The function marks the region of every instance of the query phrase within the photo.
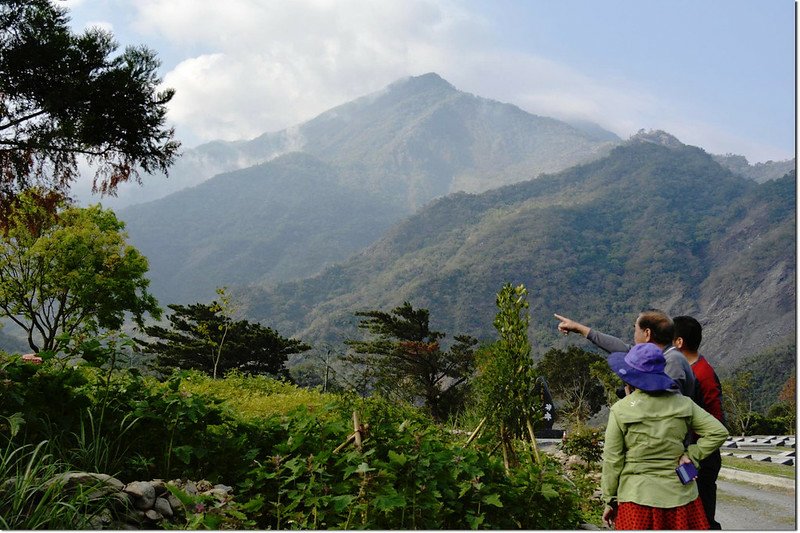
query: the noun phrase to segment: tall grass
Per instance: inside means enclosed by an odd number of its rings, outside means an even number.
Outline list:
[[[82,491],[66,492],[58,477],[66,469],[64,465],[54,460],[51,454],[45,453],[47,441],[42,441],[37,446],[27,445],[16,447],[9,443],[0,453],[0,529],[6,530],[15,529],[35,530],[40,529],[90,529],[89,517],[85,513],[86,497]]]
[[[116,475],[121,471],[132,443],[129,431],[135,426],[139,419],[134,417],[129,413],[125,415],[119,423],[118,429],[108,436],[101,427],[102,419],[96,422],[91,410],[87,409],[81,417],[79,433],[73,433],[74,441],[74,447],[70,447],[66,458],[70,464],[78,468],[92,472]]]
[[[69,470],[69,466],[48,452],[49,441],[45,440],[35,445],[16,445],[13,440],[25,422],[20,412],[8,417],[0,417],[0,428],[9,430],[0,435],[5,444],[0,449],[0,530],[20,529],[25,530],[52,529],[70,530],[79,529],[91,529],[94,513],[104,507],[106,502],[103,497],[97,498],[97,484],[66,488],[63,474]]]

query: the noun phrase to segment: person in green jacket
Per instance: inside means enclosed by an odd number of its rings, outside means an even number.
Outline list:
[[[609,355],[608,364],[626,385],[627,396],[611,406],[604,442],[601,488],[606,506],[603,515],[604,522],[616,529],[709,529],[694,478],[683,483],[675,469],[680,465],[690,463],[695,467],[725,442],[729,432],[721,423],[689,398],[678,393],[676,383],[664,372],[665,360],[662,349],[650,342],[634,345],[627,353],[616,352]],[[684,438],[690,429],[701,436],[696,443],[684,447]]]

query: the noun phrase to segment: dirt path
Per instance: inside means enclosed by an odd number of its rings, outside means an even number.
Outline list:
[[[795,490],[764,486],[743,482],[724,480],[718,480],[718,498],[716,518],[724,530],[797,530],[796,511],[796,499]]]

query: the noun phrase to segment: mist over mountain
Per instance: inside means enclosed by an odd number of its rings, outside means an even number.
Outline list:
[[[795,335],[795,173],[760,185],[732,173],[699,148],[677,144],[652,142],[653,136],[646,135],[615,148],[608,157],[558,173],[478,194],[454,193],[438,200],[393,227],[383,238],[349,260],[309,279],[264,287],[250,286],[238,293],[250,317],[308,341],[326,340],[335,343],[358,335],[354,312],[372,309],[390,309],[407,301],[431,311],[432,327],[451,335],[463,333],[486,339],[494,336],[495,295],[505,282],[527,285],[531,310],[531,338],[535,353],[569,342],[587,342],[556,335],[553,313],[565,314],[601,330],[630,339],[636,314],[645,307],[658,307],[672,314],[689,314],[698,318],[705,327],[702,351],[722,368]]]
[[[391,203],[379,200],[363,190],[339,185],[338,171],[306,153],[291,153],[263,164],[217,176],[197,186],[157,201],[130,207],[123,211],[132,244],[145,253],[150,263],[151,289],[162,301],[209,301],[215,297],[215,288],[226,285],[265,282],[311,276],[325,266],[344,259],[377,239],[394,222],[406,213],[403,209]]]
[[[196,178],[206,172],[245,165],[249,168],[221,173],[204,183],[174,193],[162,199],[119,210],[133,244],[149,258],[153,292],[164,303],[197,301],[213,297],[215,287],[234,283],[273,282],[310,276],[376,240],[384,229],[430,201],[454,191],[483,191],[600,157],[620,140],[596,125],[582,124],[580,130],[557,120],[528,114],[520,108],[460,92],[435,73],[401,80],[380,91],[335,108],[295,128],[238,143],[210,143],[190,152],[172,172],[172,179],[191,171]]]

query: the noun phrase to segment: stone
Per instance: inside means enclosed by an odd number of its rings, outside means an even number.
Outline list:
[[[778,458],[773,458],[772,461],[773,462],[778,464],[792,466],[794,463],[794,459],[791,457],[780,457]]]
[[[218,484],[213,486],[213,489],[216,489],[224,491],[227,493],[229,493],[233,491],[233,487],[222,484]]]
[[[157,497],[161,496],[167,492],[166,483],[161,479],[155,479],[150,482],[153,486],[155,490]]]
[[[162,515],[156,511],[152,509],[150,509],[144,512],[145,516],[148,520],[155,522],[163,519]]]
[[[734,457],[742,459],[750,459],[752,455],[748,454],[733,454]]]
[[[151,483],[138,481],[127,484],[123,491],[134,496],[134,506],[138,509],[143,510],[152,508],[156,498],[155,489]]]
[[[124,484],[117,479],[106,474],[78,471],[80,472],[68,472],[57,475],[44,485],[48,487],[56,483],[61,485],[67,490],[72,490],[81,487],[93,489],[87,496],[92,501],[117,492],[123,488]]]
[[[165,517],[172,517],[174,513],[170,503],[169,503],[167,499],[161,497],[157,497],[155,501],[153,509]]]
[[[63,482],[66,487],[72,487],[81,485],[101,484],[112,488],[118,491],[124,487],[124,483],[110,475],[90,472],[67,472],[57,477]]]
[[[124,492],[116,492],[111,495],[111,500],[113,507],[121,509],[126,509],[130,508],[133,504],[134,499],[132,495]]]
[[[721,447],[728,448],[738,448],[738,446],[736,442],[727,442]]]
[[[750,458],[755,461],[764,462],[771,462],[771,459],[769,455],[757,454],[752,454]]]
[[[215,497],[219,501],[223,501],[229,496],[229,492],[221,489],[213,488],[202,493],[204,495],[209,495]]]
[[[169,493],[166,497],[168,503],[173,511],[177,511],[183,509],[184,507],[183,503],[173,494]]]
[[[113,521],[113,517],[111,511],[108,509],[102,509],[100,512],[94,515],[89,519],[89,523],[92,529],[97,530],[105,529],[109,529],[109,527]]]
[[[793,450],[788,451],[779,453],[779,456],[782,457],[795,457],[795,453],[797,453]]]
[[[197,495],[198,493],[198,488],[196,484],[195,483],[191,481],[187,481],[183,487],[183,491],[190,495]]]

